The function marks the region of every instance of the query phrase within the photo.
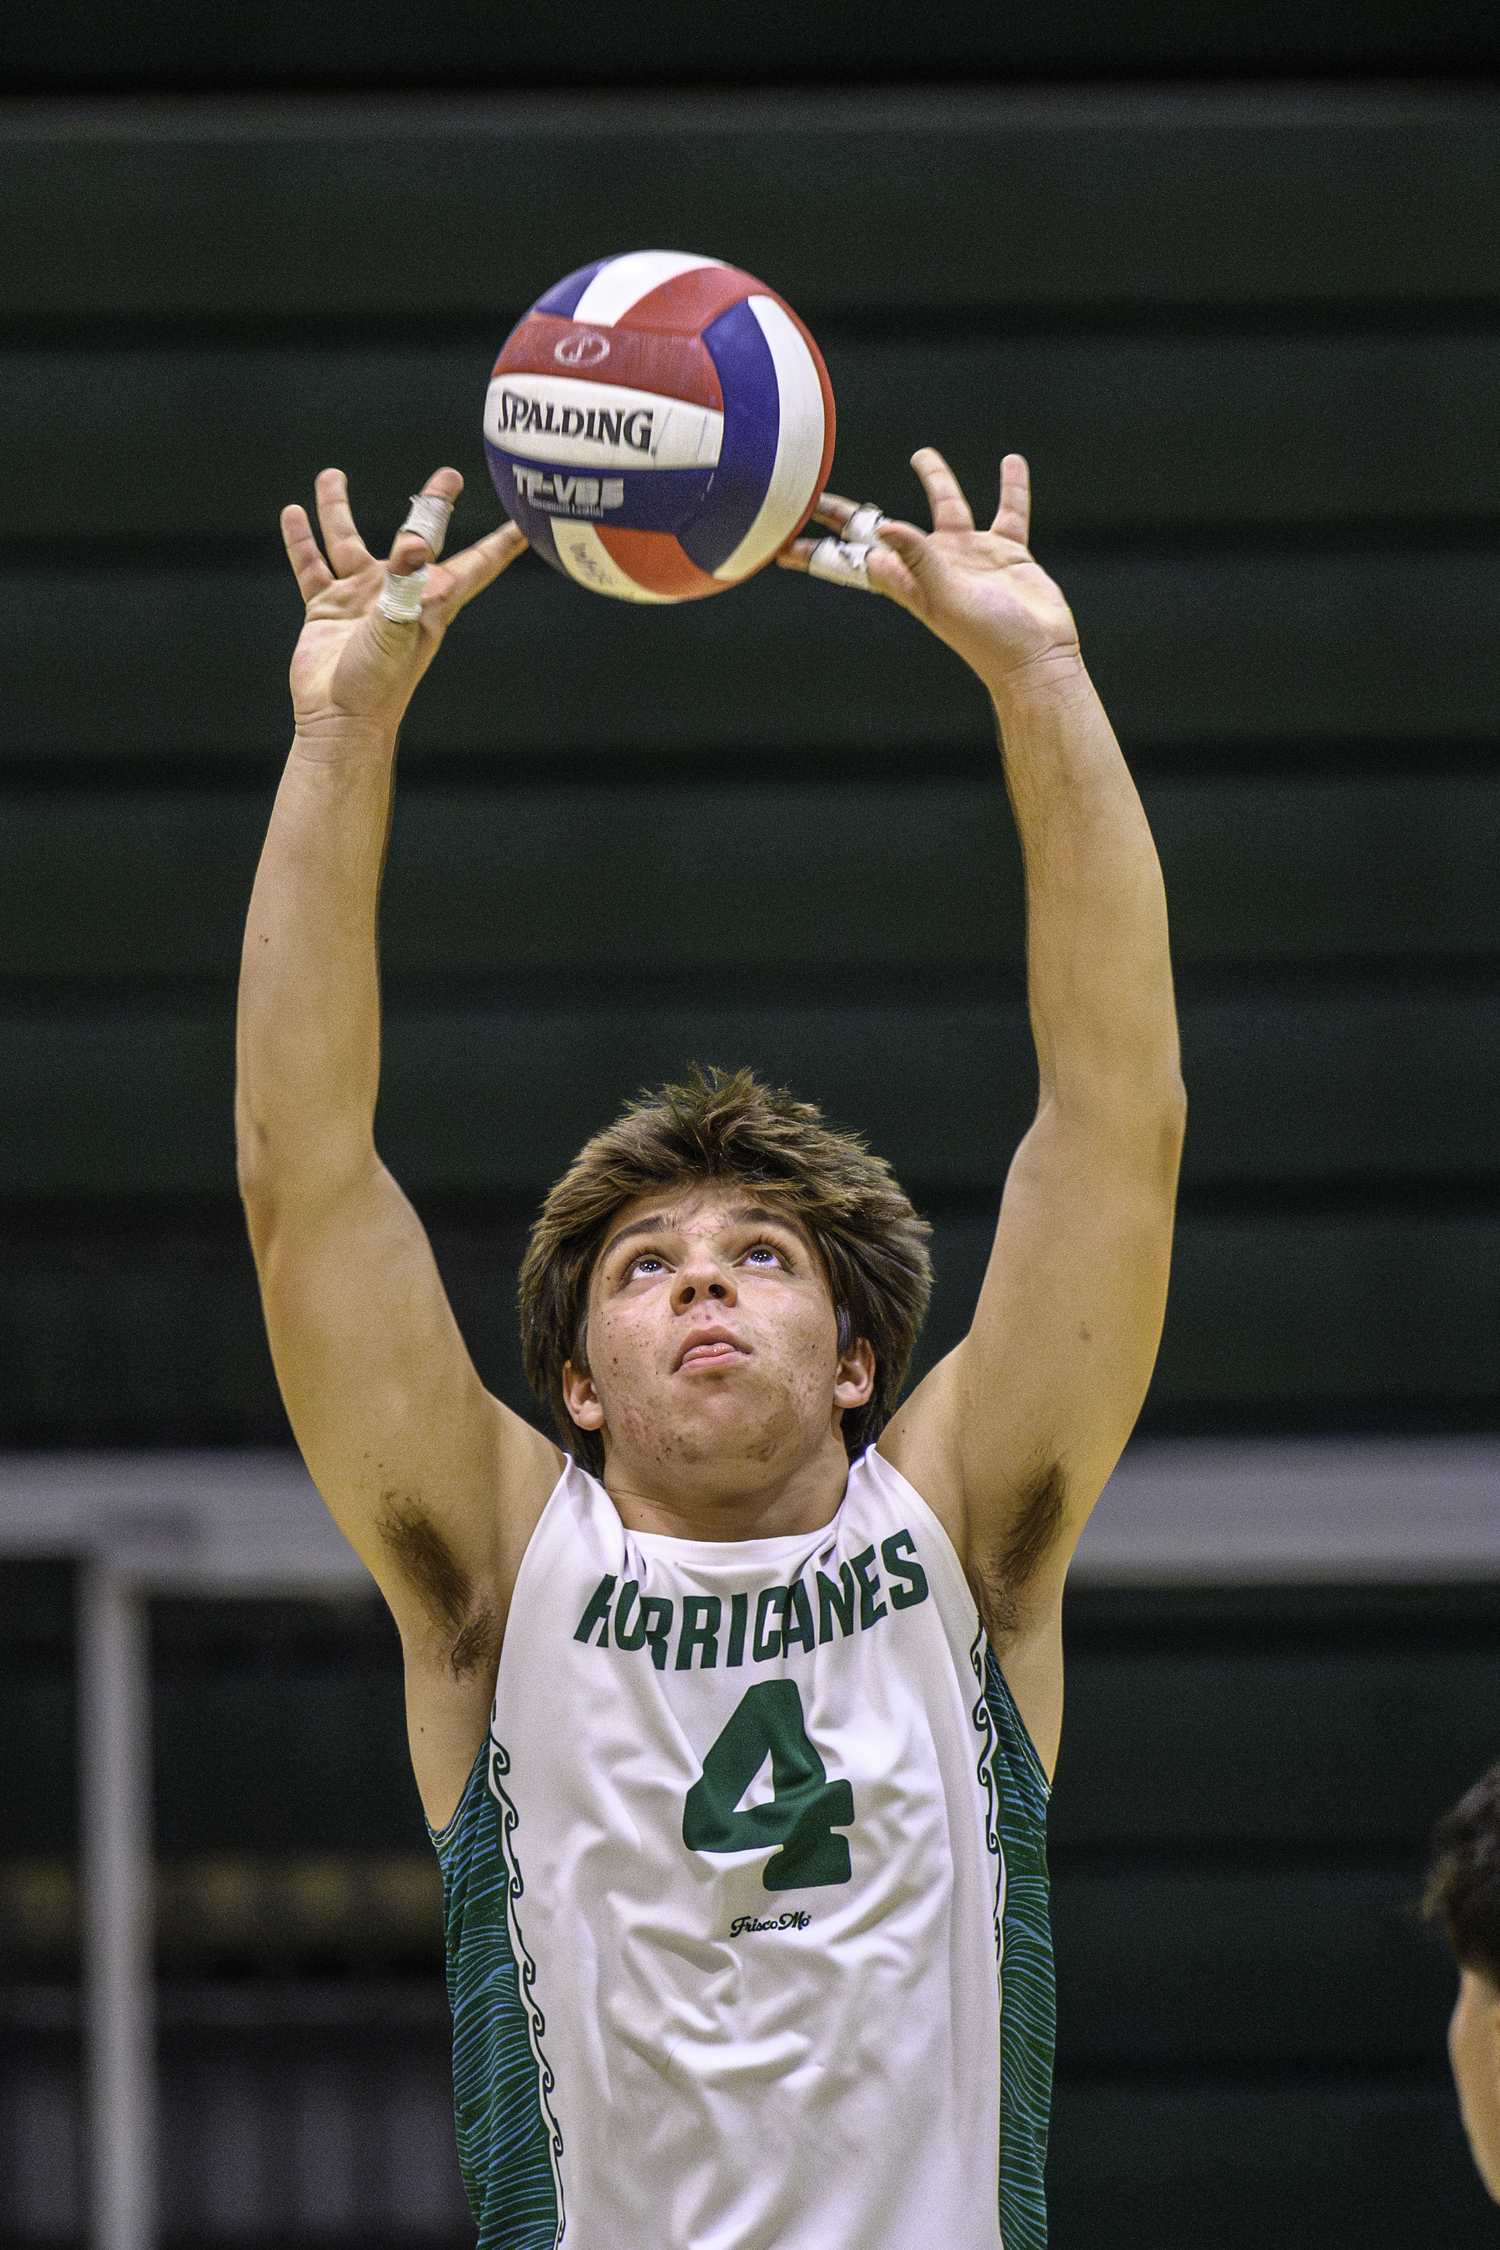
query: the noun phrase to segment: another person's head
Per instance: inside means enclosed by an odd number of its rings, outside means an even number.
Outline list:
[[[1500,1763],[1491,1767],[1436,1827],[1423,1912],[1441,1925],[1460,1968],[1460,1989],[1449,2027],[1449,2051],[1464,2125],[1478,2171],[1490,2196],[1500,2203]]]
[[[899,1399],[930,1294],[929,1232],[885,1165],[855,1137],[829,1128],[816,1108],[752,1076],[694,1069],[686,1081],[640,1099],[587,1144],[549,1195],[531,1236],[520,1279],[523,1354],[529,1380],[576,1460],[599,1476],[630,1415],[658,1417],[667,1443],[787,1457],[837,1431],[851,1459],[877,1436]],[[731,1378],[675,1386],[667,1335],[722,1308],[726,1327],[754,1347]],[[787,1262],[752,1242],[758,1226],[781,1224]],[[666,1259],[653,1259],[651,1240],[678,1228]]]

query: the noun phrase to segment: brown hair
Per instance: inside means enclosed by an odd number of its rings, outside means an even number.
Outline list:
[[[1422,1909],[1425,1919],[1438,1921],[1460,1966],[1481,1973],[1500,1990],[1500,1763],[1488,1769],[1436,1826],[1432,1840],[1432,1859]]]
[[[591,1272],[616,1213],[637,1195],[704,1180],[743,1182],[777,1199],[807,1230],[823,1260],[839,1324],[840,1347],[864,1338],[875,1357],[875,1389],[864,1407],[844,1414],[842,1430],[851,1459],[878,1435],[899,1399],[930,1294],[929,1226],[915,1212],[886,1165],[860,1139],[828,1127],[818,1109],[762,1082],[747,1068],[731,1074],[692,1065],[686,1081],[644,1094],[588,1143],[548,1195],[530,1237],[520,1276],[522,1347],[527,1377],[574,1457],[597,1476],[604,1470],[603,1436],[574,1426],[562,1395],[563,1365],[587,1372],[587,1302]]]

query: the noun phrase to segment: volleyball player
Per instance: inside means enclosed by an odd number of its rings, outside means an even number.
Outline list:
[[[308,615],[291,668],[296,732],[248,913],[241,992],[238,1117],[242,1183],[279,1381],[312,1476],[394,1610],[404,1644],[411,1755],[444,1868],[460,2154],[484,2245],[624,2250],[1016,2250],[1039,2246],[1052,2027],[1042,1819],[1063,1709],[1059,1602],[1069,1555],[1141,1407],[1162,1322],[1183,1108],[1162,886],[1150,834],[1058,589],[1029,555],[1027,465],[1008,456],[994,524],[980,531],[939,455],[914,456],[933,519],[930,533],[829,498],[786,562],[889,597],[949,645],[991,693],[1026,870],[1029,992],[1041,1084],[1036,1118],[1008,1167],[992,1257],[966,1338],[898,1404],[928,1289],[925,1229],[880,1160],[750,1074],[696,1076],[605,1127],[549,1195],[521,1276],[526,1364],[566,1450],[484,1392],[457,1331],[421,1225],[374,1148],[380,1025],[376,925],[398,722],[450,619],[521,551],[509,526],[443,564],[436,559],[457,473],[432,476],[385,565],[363,545],[337,471],[317,480],[321,550],[300,507],[283,524]],[[645,861],[635,880],[674,886],[685,957],[712,950],[762,911],[754,868],[735,858],[680,877]]]
[[[1436,1827],[1424,1906],[1427,1917],[1440,1923],[1459,1966],[1459,1988],[1449,2027],[1449,2055],[1463,2122],[1477,2170],[1490,2197],[1500,2203],[1500,1763],[1487,1770]]]

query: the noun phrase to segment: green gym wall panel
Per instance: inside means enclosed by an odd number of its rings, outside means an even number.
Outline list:
[[[1386,1859],[1331,1853],[1325,1864],[1251,1862],[1237,1867],[1198,1853],[1148,1872],[1104,1854],[1085,1870],[1074,1868],[1066,1851],[1054,1853],[1051,1917],[1059,1972],[1059,2053],[1062,2071],[1132,2070],[1186,2059],[1209,2068],[1236,2060],[1276,2064],[1400,2063],[1428,2065],[1440,2054],[1453,1997],[1452,1959],[1439,1937],[1418,1924],[1413,1906],[1422,1889],[1422,1838],[1415,1835],[1407,1852]],[[1224,1755],[1233,1761],[1247,1717],[1235,1709],[1224,1715]],[[1087,1690],[1087,1665],[1070,1667],[1069,1694],[1080,1673]],[[1070,1755],[1066,1723],[1061,1757]]]
[[[290,1442],[267,1346],[255,1275],[239,1214],[231,1208],[131,1212],[109,1207],[86,1216],[50,1212],[44,1224],[6,1224],[0,1232],[0,1360],[0,1442],[13,1446],[200,1444],[249,1445]],[[503,1295],[513,1298],[513,1279],[507,1274]]]
[[[1488,90],[1193,89],[1038,91],[943,88],[929,92],[427,99],[12,108],[0,120],[0,290],[13,320],[423,318],[480,312],[501,326],[567,270],[620,249],[661,243],[723,255],[766,277],[808,317],[919,307],[942,318],[1025,304],[1169,306],[1486,302],[1500,288],[1500,104]],[[419,172],[420,197],[391,192]]]
[[[999,11],[976,0],[940,0],[916,18],[897,0],[868,0],[859,18],[857,57],[851,57],[848,19],[778,0],[746,16],[659,0],[625,11],[605,0],[581,0],[563,17],[460,0],[418,19],[393,0],[370,0],[354,15],[334,0],[278,0],[249,14],[203,10],[170,0],[139,21],[124,19],[103,0],[88,0],[62,14],[28,14],[7,35],[4,52],[11,88],[48,90],[325,85],[687,84],[808,78],[873,80],[1152,73],[1217,73],[1488,68],[1500,61],[1500,44],[1490,12],[1468,0],[1447,0],[1418,12],[1396,0],[1288,11],[1265,0],[1231,9],[1205,9],[1189,0],[1154,0],[1126,15],[1098,0],[1078,0],[1046,12]]]
[[[907,460],[917,443],[937,444],[965,483],[977,514],[992,512],[1000,453],[1023,450],[1032,464],[1037,541],[1185,529],[1272,532],[1353,522],[1404,528],[1500,516],[1500,454],[1489,439],[1500,374],[1500,337],[1456,325],[1412,332],[1399,313],[1356,312],[1342,333],[1308,317],[1306,331],[1114,332],[1104,310],[1093,324],[1031,334],[998,317],[988,337],[941,325],[932,336],[886,339],[835,328],[822,337],[840,415],[833,488],[877,496],[891,513],[920,517],[923,501]],[[471,537],[501,514],[485,462],[479,422],[489,370],[505,330],[467,322],[462,337],[276,346],[248,340],[20,346],[0,351],[0,418],[12,438],[0,467],[0,532],[12,539],[129,542],[234,538],[273,542],[280,505],[310,498],[316,471],[335,462],[349,475],[356,514],[372,543],[387,543],[413,486],[440,462],[460,467],[469,484],[453,537]]]
[[[694,971],[685,964],[669,997],[515,1009],[486,1002],[387,1006],[377,1142],[398,1177],[429,1193],[530,1197],[560,1173],[581,1143],[641,1087],[679,1076],[691,1062],[749,1067],[819,1103],[835,1122],[864,1131],[917,1193],[938,1199],[998,1193],[1013,1151],[1036,1109],[1036,1068],[1023,1003],[950,997],[938,971],[921,994],[883,995],[877,978],[856,993],[685,1001]],[[1485,995],[1355,993],[1187,1002],[1182,1009],[1184,1065],[1194,1112],[1182,1175],[1188,1188],[1494,1185],[1500,1178],[1500,1001]],[[0,1016],[0,1171],[12,1196],[204,1195],[232,1186],[232,1011],[225,1001]]]
[[[684,885],[739,899],[752,884],[755,909],[699,919],[692,956],[721,970],[828,973],[897,967],[994,974],[997,997],[1013,990],[1023,943],[1019,859],[997,760],[987,779],[921,778],[920,762],[884,780],[817,767],[803,780],[732,778],[685,760],[677,776],[430,785],[399,788],[380,922],[388,993],[416,980],[567,979],[569,990],[618,995],[622,977],[658,982],[680,957]],[[1163,865],[1177,969],[1265,970],[1269,992],[1284,969],[1339,964],[1375,977],[1405,964],[1481,965],[1500,955],[1500,777],[1439,771],[1393,777],[1144,779],[1144,799]],[[247,901],[273,798],[270,780],[258,790],[203,784],[12,786],[0,800],[0,961],[9,991],[94,983],[101,1003],[136,979],[228,980],[236,974]]]
[[[689,1060],[751,1066],[819,1103],[838,1122],[864,1130],[902,1176],[931,1195],[995,1191],[1036,1106],[1036,1068],[1022,1004],[949,999],[939,972],[921,997],[890,1001],[875,989],[807,1004],[793,994],[776,1004],[579,1007],[520,1015],[477,1008],[393,1009],[387,1014],[379,1140],[397,1174],[449,1192],[483,1192],[555,1177],[591,1131],[637,1088],[677,1075]],[[1357,991],[1328,997],[1189,1002],[1182,1008],[1184,1065],[1194,1108],[1183,1173],[1188,1188],[1249,1182],[1300,1187],[1380,1180],[1500,1179],[1500,1000],[1444,993],[1386,998]],[[51,1146],[66,1121],[51,1122]]]
[[[1174,2079],[1130,2085],[1060,2083],[1054,2107],[1047,2169],[1052,2250],[1186,2250],[1363,2250],[1371,2243],[1406,2242],[1452,2250],[1492,2250],[1495,2214],[1473,2172],[1446,2069],[1436,2057],[1429,2069],[1384,2083],[1338,2074],[1274,2083],[1252,2074],[1225,2082]]]
[[[1319,1631],[1316,1618],[1295,1634],[1224,1633],[1219,1643],[1163,1638],[1076,1649],[1064,1609],[1069,1694],[1048,1833],[1059,1877],[1200,1875],[1249,1884],[1283,1857],[1283,1873],[1335,1875],[1359,1853],[1399,1854],[1398,1885],[1421,1856],[1433,1823],[1500,1751],[1500,1654],[1492,1614],[1448,1635],[1406,1632],[1399,1616],[1382,1632]],[[1140,1993],[1122,1968],[1120,1994]],[[1384,1863],[1372,1871],[1385,1883],[1393,1871]]]
[[[1493,1340],[1500,1329],[1500,1220],[1487,1202],[1434,1211],[1392,1195],[1371,1209],[1248,1208],[1228,1216],[1188,1209],[1179,1215],[1164,1335],[1144,1413],[1146,1426],[1160,1430],[1245,1428],[1271,1431],[1317,1426],[1492,1426],[1500,1403],[1500,1369]],[[936,1212],[934,1309],[919,1352],[919,1370],[964,1332],[981,1283],[992,1237],[989,1215],[967,1217]]]
[[[1269,1431],[1337,1426],[1492,1426],[1500,1401],[1493,1339],[1500,1319],[1500,1224],[1490,1215],[1400,1209],[1365,1214],[1208,1218],[1189,1211],[1179,1223],[1164,1347],[1143,1416],[1147,1430]],[[271,1370],[253,1271],[238,1216],[226,1197],[211,1204],[50,1206],[0,1228],[0,1442],[15,1444],[284,1443],[287,1433]],[[521,1216],[464,1216],[435,1209],[430,1217],[439,1267],[482,1378],[519,1411],[537,1414],[519,1367],[514,1290],[525,1224]],[[934,1206],[934,1303],[913,1369],[918,1376],[960,1338],[971,1317],[993,1232],[990,1217]]]
[[[1500,1391],[1495,1339],[1500,1330],[1500,1221],[1489,1202],[1433,1213],[1393,1195],[1374,1212],[1284,1209],[1232,1217],[1191,1216],[1179,1226],[1165,1330],[1152,1394],[1158,1406],[1183,1416],[1230,1398],[1256,1399],[1263,1415],[1294,1421],[1314,1409],[1394,1420],[1421,1411],[1462,1415],[1480,1403],[1492,1421]]]
[[[748,587],[708,601],[646,611],[595,598],[527,560],[455,622],[442,661],[420,689],[404,734],[408,763],[446,756],[648,757],[657,751],[733,760],[802,755],[885,763],[930,752],[983,753],[992,738],[989,705],[976,680],[897,607],[770,569]],[[1328,752],[1401,746],[1408,762],[1492,744],[1500,711],[1500,548],[1459,544],[1302,552],[1050,550],[1041,544],[1072,603],[1091,670],[1127,748],[1142,764],[1275,755],[1310,765]],[[301,613],[287,570],[204,563],[149,570],[127,561],[113,568],[0,572],[0,661],[11,684],[0,769],[86,763],[122,771],[170,762],[278,772],[291,732],[285,674]]]
[[[156,1840],[163,1858],[208,1854],[300,1852],[335,1854],[420,1850],[428,1843],[406,1743],[401,1670],[398,1659],[376,1667],[317,1670],[288,1663],[212,1671],[180,1666],[156,1680],[153,1748],[157,1775]]]

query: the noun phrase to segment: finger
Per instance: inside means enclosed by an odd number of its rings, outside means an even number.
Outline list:
[[[999,507],[991,528],[994,532],[1023,546],[1028,546],[1031,502],[1029,465],[1021,454],[1007,454],[1002,463]]]
[[[859,504],[830,492],[821,493],[809,519],[835,532],[840,532],[845,524],[856,511]]]
[[[347,481],[342,471],[329,468],[319,473],[315,486],[318,519],[329,564],[334,574],[342,579],[370,566],[374,559],[357,531],[348,502]]]
[[[931,512],[934,531],[971,531],[974,527],[973,516],[960,486],[944,459],[935,449],[923,447],[912,456],[911,465],[921,481]]]
[[[389,557],[389,568],[400,576],[436,560],[436,548],[417,530],[403,529],[398,533]],[[431,474],[421,488],[422,496],[442,499],[452,506],[463,490],[464,479],[456,469],[444,467]]]
[[[862,560],[864,579],[870,590],[891,595],[899,601],[908,601],[915,589],[915,581],[906,563],[878,540],[871,542],[860,540],[847,546],[834,540],[805,537],[794,541],[776,557],[779,566],[804,574],[812,572],[819,550],[837,546],[835,561],[844,567]],[[819,565],[815,574],[823,581],[850,586],[860,583],[845,567],[829,568]],[[922,534],[912,533],[919,551],[922,545]],[[888,519],[882,519],[882,540]]]
[[[428,581],[430,601],[442,604],[446,614],[453,614],[498,577],[525,549],[528,542],[516,524],[506,523],[435,569]]]
[[[831,493],[823,493],[808,521],[824,526],[839,538],[869,544],[889,520],[876,502],[855,503]],[[776,559],[793,569],[806,569],[808,559],[819,543],[815,537],[808,536],[789,542]]]
[[[300,505],[292,504],[283,509],[280,521],[284,545],[303,599],[307,602],[335,581],[319,549],[306,513]]]

